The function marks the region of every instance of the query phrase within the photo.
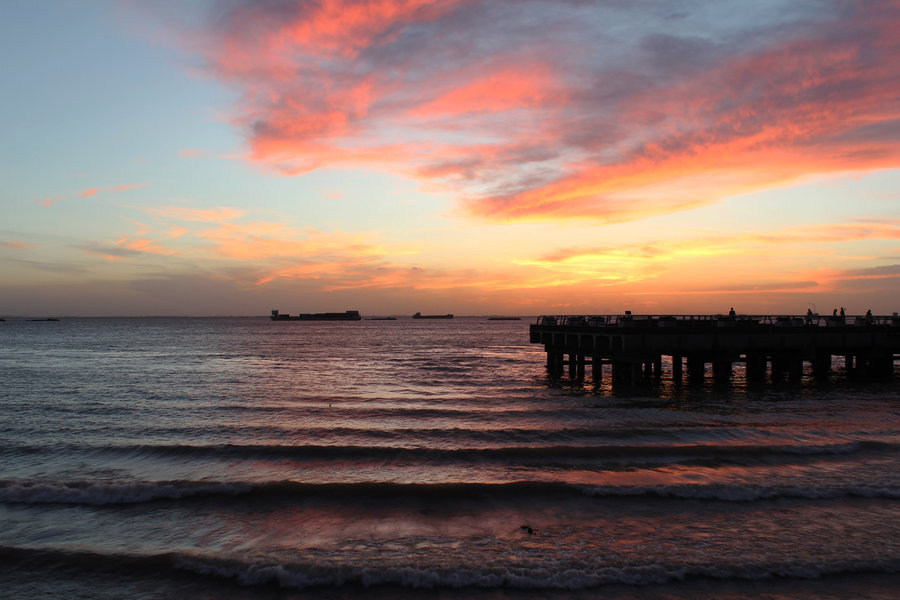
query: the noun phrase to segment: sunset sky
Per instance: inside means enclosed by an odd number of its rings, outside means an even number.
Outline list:
[[[225,0],[221,1],[11,0],[0,7],[0,315],[265,315],[273,308],[294,312],[355,309],[367,315],[449,311],[456,314],[669,313],[803,313],[845,306],[851,314],[900,310],[900,3],[875,1],[759,0],[755,2],[638,0]]]

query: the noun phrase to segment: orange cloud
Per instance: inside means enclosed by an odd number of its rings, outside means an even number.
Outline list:
[[[147,238],[140,238],[136,239],[128,239],[120,240],[117,245],[135,252],[170,256],[177,255],[178,252],[161,246]]]
[[[135,259],[147,255],[174,257],[180,254],[177,250],[165,247],[147,237],[133,238],[124,236],[112,243],[94,243],[79,245],[80,249],[91,254],[99,255],[108,261],[117,261],[127,258]]]
[[[560,101],[552,91],[555,84],[546,69],[539,66],[532,66],[526,70],[520,67],[510,67],[498,72],[491,73],[450,90],[439,97],[413,109],[409,113],[413,118],[424,119],[439,117],[450,117],[471,113],[504,111],[524,107],[539,106],[551,100]]]
[[[160,216],[183,221],[216,222],[228,221],[240,218],[246,214],[244,210],[231,207],[220,207],[212,209],[196,209],[170,206],[155,209],[151,211]]]
[[[117,191],[124,191],[146,187],[148,184],[129,184],[127,185],[121,185],[97,188],[88,188],[79,194],[80,199],[92,196],[100,192]]]
[[[94,187],[88,188],[77,194],[77,198],[87,198],[102,192],[119,191],[124,191],[146,187],[148,184],[144,183],[142,184],[132,184],[103,187]],[[43,207],[49,207],[57,203],[64,201],[70,197],[59,196],[58,197],[46,198],[42,200],[38,201]]]
[[[186,148],[179,150],[178,155],[183,158],[190,159],[197,159],[202,158],[206,156],[206,152],[204,150],[189,148]]]
[[[18,250],[32,250],[38,247],[33,244],[26,243],[19,240],[11,240],[9,241],[0,241],[0,245],[13,249]]]
[[[467,208],[471,214],[500,219],[559,219],[593,217],[606,222],[616,222],[708,204],[727,196],[779,185],[816,174],[892,168],[900,165],[900,146],[891,134],[891,124],[900,120],[900,110],[892,100],[891,67],[885,64],[866,68],[858,50],[830,49],[821,43],[807,41],[776,49],[767,54],[723,66],[719,71],[668,90],[654,90],[652,97],[636,97],[624,120],[638,122],[647,111],[665,111],[671,124],[662,131],[676,131],[648,142],[619,162],[608,164],[583,164],[574,174],[547,185],[514,194],[469,200]],[[757,97],[751,92],[736,106],[731,106],[740,86],[759,81],[773,85]],[[890,51],[900,61],[900,45],[894,43]],[[697,90],[718,90],[714,95],[698,96]],[[731,84],[723,89],[715,84],[723,80]]]
[[[766,246],[776,247],[775,252],[779,254],[785,252],[777,247],[800,244],[811,244],[840,243],[865,240],[885,240],[900,239],[900,220],[875,222],[859,221],[845,223],[795,226],[766,233],[746,233],[717,236],[694,237],[687,239],[648,241],[632,244],[625,244],[594,247],[570,247],[556,250],[528,263],[550,265],[573,261],[607,259],[611,261],[642,260],[652,261],[670,259],[686,256],[708,256],[740,253],[751,256],[757,261]],[[804,252],[803,256],[810,256],[810,252]]]

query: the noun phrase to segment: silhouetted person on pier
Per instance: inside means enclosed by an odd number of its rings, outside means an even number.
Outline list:
[[[806,322],[807,324],[811,324],[813,315],[811,308],[808,308],[808,310],[806,316]]]
[[[736,315],[735,311],[733,307],[732,306],[729,312],[729,316],[733,319]]]

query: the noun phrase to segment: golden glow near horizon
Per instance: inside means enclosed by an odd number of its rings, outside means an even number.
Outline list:
[[[0,314],[265,314],[272,305],[291,311],[356,309],[366,314],[406,314],[417,310],[476,314],[564,312],[723,312],[733,305],[743,312],[804,313],[809,306],[889,313],[900,309],[900,126],[900,42],[894,32],[900,20],[897,3],[774,0],[756,5],[699,2],[682,11],[663,1],[635,4],[424,0],[208,1],[189,8],[113,1],[82,7],[65,2],[23,3],[0,25],[4,55],[18,57],[4,78],[0,172],[4,180],[0,229]]]

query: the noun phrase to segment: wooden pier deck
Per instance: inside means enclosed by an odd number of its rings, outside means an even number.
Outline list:
[[[573,315],[541,316],[530,327],[530,342],[545,345],[548,372],[554,377],[561,377],[567,368],[572,379],[583,379],[589,364],[595,381],[602,380],[604,365],[611,367],[613,382],[634,384],[646,378],[662,376],[663,356],[671,358],[670,377],[677,382],[681,382],[685,369],[692,380],[701,380],[711,364],[713,377],[731,377],[734,363],[744,363],[747,380],[764,379],[769,375],[799,378],[808,365],[816,375],[825,376],[832,371],[833,357],[843,357],[843,367],[851,374],[864,377],[892,377],[895,362],[900,356],[900,318],[896,314],[889,316],[748,315]]]

